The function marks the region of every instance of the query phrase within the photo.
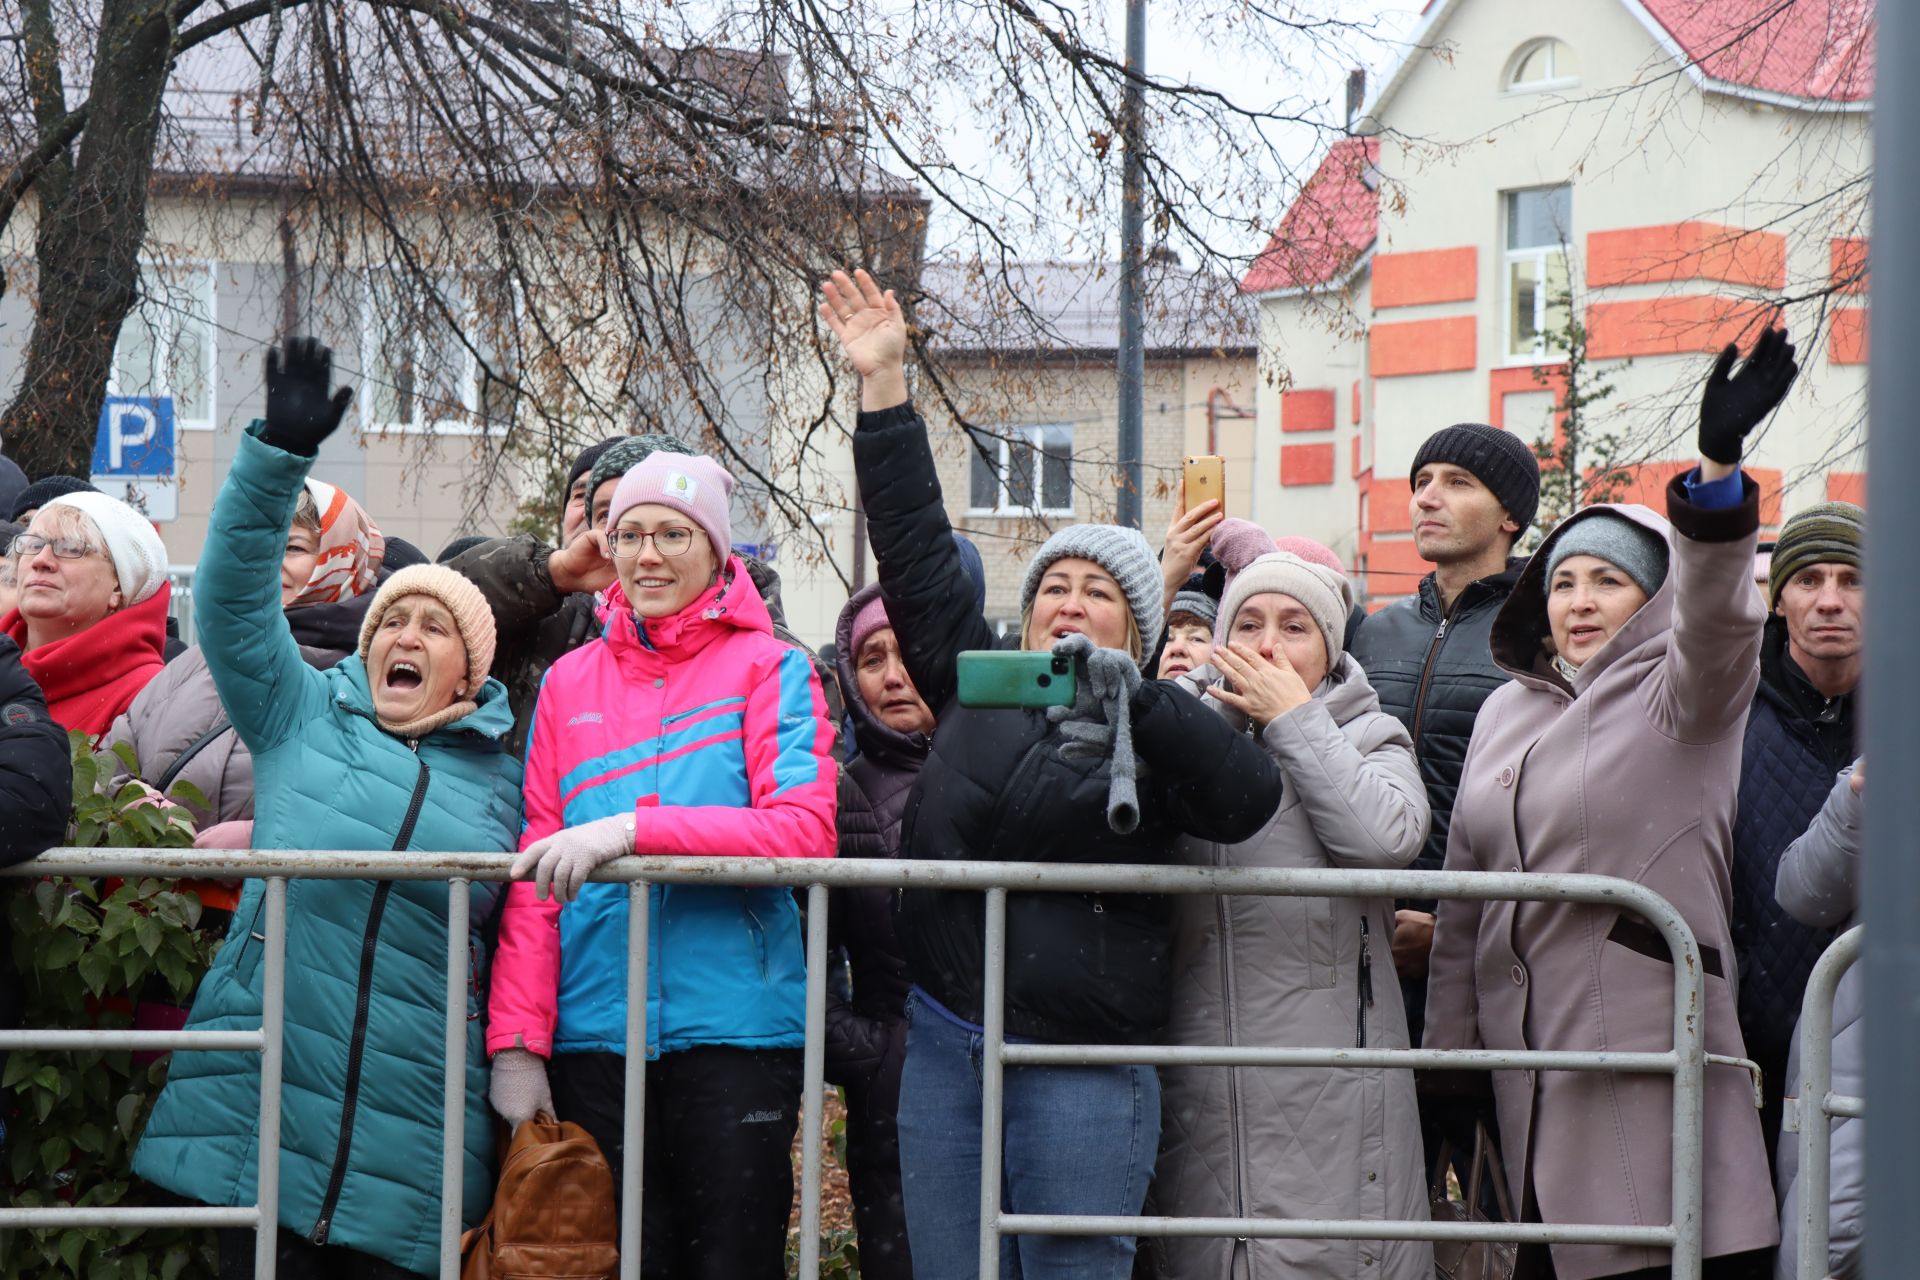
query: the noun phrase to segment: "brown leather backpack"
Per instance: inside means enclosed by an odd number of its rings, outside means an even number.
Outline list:
[[[462,1280],[614,1280],[618,1270],[618,1207],[610,1166],[591,1136],[579,1126],[544,1115],[519,1125],[508,1148],[491,1209],[482,1224],[462,1237]]]

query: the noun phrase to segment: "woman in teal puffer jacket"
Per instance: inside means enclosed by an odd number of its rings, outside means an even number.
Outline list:
[[[476,587],[451,570],[422,564],[392,575],[370,607],[357,654],[322,672],[305,665],[279,605],[279,566],[295,503],[319,442],[340,424],[350,392],[329,395],[331,354],[315,341],[295,339],[267,360],[267,419],[246,434],[216,502],[196,588],[202,646],[228,716],[253,754],[256,778],[255,843],[259,848],[461,851],[513,848],[521,822],[521,767],[501,746],[513,722],[503,685],[488,676],[494,648],[493,621]],[[288,883],[279,1276],[373,1280],[436,1269],[439,1240],[448,886],[443,882],[294,880]],[[142,1177],[192,1200],[222,1207],[254,1203],[258,1168],[259,1054],[239,1052],[177,1052],[134,1162]],[[251,1029],[261,1023],[265,882],[249,880],[227,941],[195,997],[189,1030]],[[469,996],[463,1219],[474,1224],[492,1192],[481,1003]],[[223,1233],[221,1280],[252,1276],[251,1232]],[[473,928],[486,919],[499,886],[474,883],[468,890]]]

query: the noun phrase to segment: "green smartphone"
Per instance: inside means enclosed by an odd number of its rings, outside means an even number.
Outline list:
[[[1011,651],[978,650],[959,653],[957,663],[959,704],[979,708],[1038,708],[1073,705],[1076,694],[1076,672],[1071,659],[1044,651]]]

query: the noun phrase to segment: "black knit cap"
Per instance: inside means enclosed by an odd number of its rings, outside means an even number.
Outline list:
[[[1532,522],[1538,507],[1540,476],[1539,463],[1530,446],[1513,433],[1486,424],[1460,423],[1436,431],[1422,444],[1413,461],[1409,477],[1411,485],[1423,467],[1436,462],[1460,466],[1478,478],[1494,494],[1511,518],[1524,529]]]
[[[569,469],[563,491],[563,505],[575,482],[589,471],[602,455],[626,437],[610,437],[586,448],[574,459]]]
[[[78,492],[101,492],[97,488],[85,480],[73,476],[53,475],[34,482],[23,489],[16,500],[12,511],[6,517],[15,522],[21,521],[23,513],[42,507],[56,498]]]

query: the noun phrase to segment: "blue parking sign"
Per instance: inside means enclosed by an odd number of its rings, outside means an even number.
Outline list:
[[[172,479],[176,474],[175,425],[172,397],[109,396],[102,407],[91,468],[95,478]]]

